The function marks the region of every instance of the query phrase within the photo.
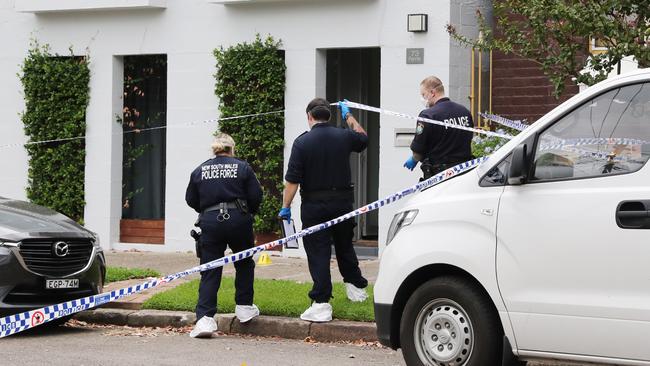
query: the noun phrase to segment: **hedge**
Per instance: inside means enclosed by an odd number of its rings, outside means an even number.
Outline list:
[[[221,117],[228,117],[284,110],[285,73],[286,69],[283,52],[279,49],[280,43],[269,36],[263,39],[258,35],[252,43],[245,42],[228,47],[216,49],[214,53],[217,62],[216,83],[215,93],[218,97]],[[255,232],[271,232],[277,229],[277,213],[281,206],[283,182],[284,114],[273,114],[264,116],[220,121],[219,130],[232,136],[236,142],[236,155],[251,164],[262,186],[264,193],[264,199],[254,225]]]
[[[87,58],[81,57],[52,55],[46,45],[42,47],[34,43],[24,61],[20,77],[24,90],[25,110],[21,116],[28,142],[85,136],[86,128],[85,116],[89,100],[90,71]],[[85,139],[26,145],[29,158],[27,197],[33,202],[56,210],[79,222],[83,220],[85,202],[84,195]]]

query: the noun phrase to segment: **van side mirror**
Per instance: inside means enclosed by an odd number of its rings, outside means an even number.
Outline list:
[[[522,143],[513,149],[512,155],[508,178],[508,183],[511,185],[519,185],[523,184],[526,180],[529,169],[527,158],[527,143]]]

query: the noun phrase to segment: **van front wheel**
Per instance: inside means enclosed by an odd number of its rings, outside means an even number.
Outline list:
[[[493,365],[500,364],[502,345],[502,333],[499,320],[491,302],[476,286],[461,278],[455,277],[440,277],[429,281],[420,286],[407,301],[400,325],[400,338],[403,355],[407,365],[464,366]]]

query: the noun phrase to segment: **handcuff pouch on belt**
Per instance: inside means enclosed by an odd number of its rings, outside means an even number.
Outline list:
[[[216,211],[220,211],[217,217],[217,221],[220,222],[226,221],[230,219],[230,215],[227,210],[236,208],[240,210],[243,214],[248,214],[249,212],[247,201],[242,199],[238,199],[232,202],[222,202],[204,209],[197,219],[194,225],[196,227],[200,227],[200,220],[201,216],[207,212]],[[201,249],[200,238],[201,234],[202,234],[200,230],[193,229],[190,231],[190,235],[195,241],[195,249],[197,257],[201,259]]]
[[[237,209],[244,214],[248,214],[249,212],[248,208],[247,201],[242,199],[238,199],[231,202],[224,202],[218,203],[203,210],[202,214],[213,211],[219,211],[217,218],[217,222],[223,222],[229,220],[231,216],[228,210],[231,209]]]

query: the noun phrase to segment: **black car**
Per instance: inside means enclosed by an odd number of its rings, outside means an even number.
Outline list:
[[[22,201],[8,199],[0,197],[0,315],[4,316],[45,306],[101,293],[104,283],[106,271],[105,258],[96,235],[65,216],[47,208]]]

